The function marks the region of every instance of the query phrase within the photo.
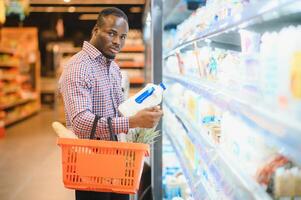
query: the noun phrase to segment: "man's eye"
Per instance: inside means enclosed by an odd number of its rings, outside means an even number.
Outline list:
[[[113,32],[109,32],[109,36],[113,37],[114,35],[114,33]]]
[[[121,39],[124,40],[126,39],[126,36],[121,36]]]

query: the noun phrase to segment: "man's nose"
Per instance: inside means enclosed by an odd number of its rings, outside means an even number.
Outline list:
[[[120,41],[121,41],[119,37],[120,36],[115,36],[113,39],[113,43],[117,45],[120,45]]]

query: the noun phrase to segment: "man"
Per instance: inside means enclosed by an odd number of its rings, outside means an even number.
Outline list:
[[[155,126],[162,116],[162,111],[156,107],[145,109],[139,112],[134,116],[129,118],[120,116],[117,109],[123,100],[120,69],[113,60],[124,45],[127,34],[129,29],[127,16],[120,10],[116,8],[107,8],[100,12],[96,24],[93,29],[91,38],[89,42],[84,42],[82,50],[71,58],[63,72],[59,82],[59,86],[64,100],[66,116],[67,127],[71,128],[76,135],[80,138],[89,138],[91,133],[92,125],[96,115],[101,117],[97,125],[96,130],[95,137],[99,139],[106,140],[110,139],[107,121],[108,116],[112,118],[113,133],[127,133],[129,129],[138,127],[145,128],[150,128]],[[125,195],[110,193],[76,191],[76,200],[104,200],[108,199],[117,200],[129,199],[129,195]]]

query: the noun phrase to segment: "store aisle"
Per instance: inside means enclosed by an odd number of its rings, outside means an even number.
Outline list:
[[[43,110],[38,114],[24,121],[14,125],[8,128],[6,137],[4,139],[0,139],[0,200],[63,200],[74,199],[73,191],[64,188],[61,178],[60,148],[56,144],[56,136],[51,127],[51,123],[54,118],[54,113],[49,110]]]

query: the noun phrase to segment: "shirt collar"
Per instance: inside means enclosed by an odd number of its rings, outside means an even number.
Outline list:
[[[83,48],[84,51],[88,53],[89,56],[93,59],[98,60],[98,58],[101,62],[110,66],[110,64],[113,60],[114,59],[109,59],[104,56],[97,48],[87,41],[84,41]]]

